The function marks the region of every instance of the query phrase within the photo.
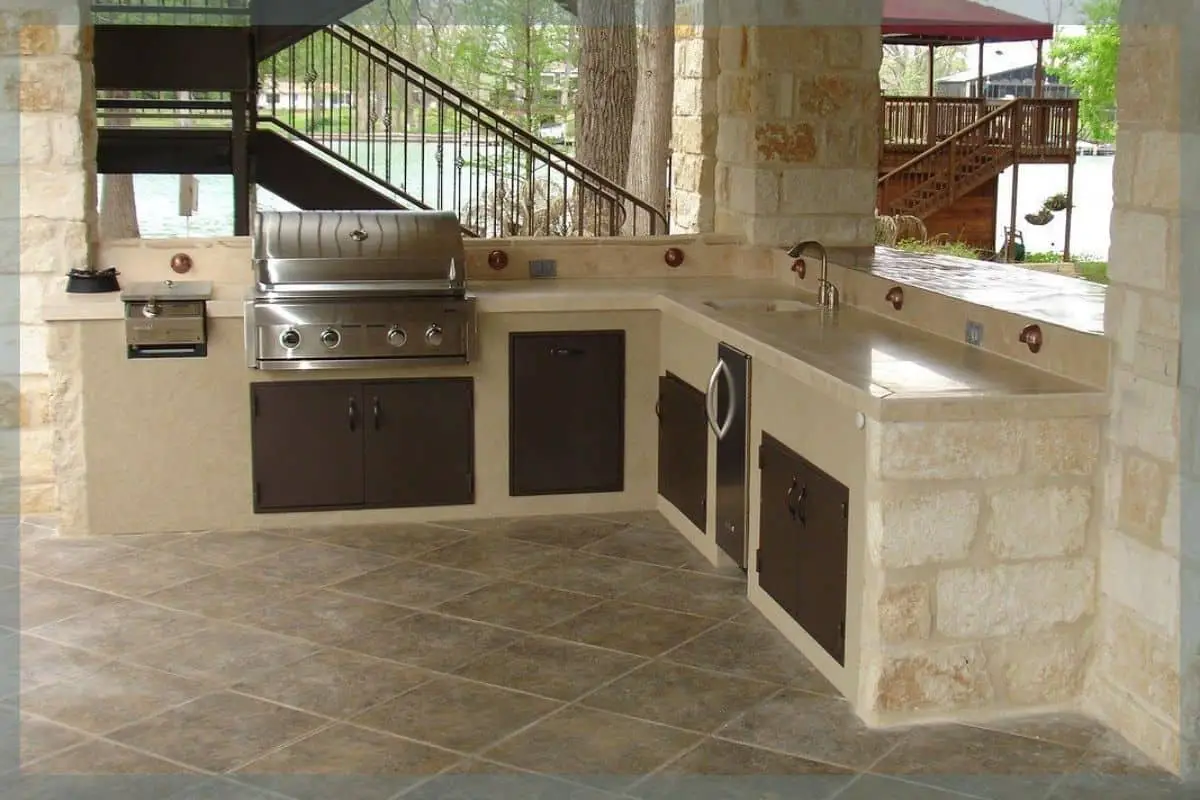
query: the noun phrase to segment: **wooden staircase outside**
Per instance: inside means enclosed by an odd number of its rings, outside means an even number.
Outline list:
[[[943,209],[1014,165],[1028,161],[1038,162],[1073,161],[1076,135],[1077,114],[1069,114],[1067,130],[1050,113],[1050,108],[1045,103],[1023,99],[1015,99],[1004,102],[879,178],[879,213],[883,215],[912,215],[922,219]],[[1075,111],[1075,101],[1055,101],[1071,103],[1070,111]]]

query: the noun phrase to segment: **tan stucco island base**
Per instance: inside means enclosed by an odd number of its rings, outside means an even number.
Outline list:
[[[293,374],[260,372],[246,367],[241,299],[250,287],[247,242],[114,244],[102,253],[128,281],[165,279],[170,255],[182,249],[196,257],[195,278],[215,282],[207,358],[130,360],[125,355],[121,302],[116,298],[68,296],[53,288],[45,300],[56,395],[59,517],[64,535],[216,530],[660,509],[709,560],[717,563],[712,502],[702,531],[656,493],[658,376],[668,372],[703,390],[722,341],[752,357],[750,451],[768,434],[850,488],[846,658],[841,666],[759,586],[754,562],[760,503],[759,473],[751,457],[748,592],[755,605],[851,700],[864,718],[876,725],[945,718],[965,719],[1071,706],[1079,697],[1095,605],[1098,543],[1092,511],[1101,428],[1106,410],[1103,338],[1046,324],[1045,369],[923,330],[911,314],[903,322],[865,307],[890,284],[863,272],[830,268],[849,299],[837,311],[771,315],[715,309],[704,301],[752,297],[813,301],[811,275],[798,279],[777,249],[747,247],[727,238],[679,237],[669,241],[685,250],[685,267],[669,269],[661,258],[665,240],[635,244],[505,243],[513,255],[550,254],[588,275],[547,280],[501,277],[472,266],[480,313],[479,359],[468,366],[327,373],[316,378],[378,378],[427,375],[470,376],[475,386],[476,503],[469,506],[276,514],[252,513],[249,385],[255,381],[296,379]],[[620,493],[509,497],[508,334],[513,331],[619,329],[626,331],[625,489]],[[999,332],[994,347],[1011,348],[1025,320],[912,288],[909,301],[918,309],[939,307],[944,315],[986,315]],[[709,435],[709,490],[715,491],[716,437]]]

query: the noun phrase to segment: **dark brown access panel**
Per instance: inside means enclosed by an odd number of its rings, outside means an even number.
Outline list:
[[[760,586],[838,663],[844,665],[848,551],[849,489],[765,432],[760,449],[761,491],[759,546],[756,560]]]
[[[510,335],[510,495],[515,496],[579,493],[618,492],[624,490],[625,331],[619,330],[564,332],[515,332]]]
[[[706,531],[706,517],[708,478],[708,426],[704,393],[690,385],[674,374],[668,372],[659,378],[658,425],[658,493],[675,507],[701,531]]]
[[[416,507],[474,503],[474,433],[473,382],[469,377],[386,381],[363,384],[365,439],[365,504],[370,507]]]
[[[353,507],[364,503],[364,481],[362,409],[361,387],[357,382],[307,381],[281,381],[251,384],[252,422],[252,463],[255,511],[307,510]]]

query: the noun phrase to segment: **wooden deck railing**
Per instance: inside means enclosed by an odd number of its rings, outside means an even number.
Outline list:
[[[882,117],[881,145],[884,150],[918,152],[928,149],[974,123],[1004,104],[1005,100],[983,100],[976,98],[888,96],[883,98],[881,113]],[[1078,113],[1078,99],[1022,98],[1013,121],[1020,131],[1019,148],[1022,158],[1030,160],[1071,158],[1076,153]],[[1005,144],[1010,141],[1005,133]]]

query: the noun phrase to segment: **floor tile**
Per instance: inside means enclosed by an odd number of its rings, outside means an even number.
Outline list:
[[[294,547],[300,542],[294,537],[263,531],[215,531],[193,535],[160,545],[162,552],[222,567],[232,567]]]
[[[239,770],[234,776],[244,782],[283,793],[297,800],[327,800],[332,797],[344,797],[350,800],[385,800],[424,777],[435,774],[455,762],[460,757],[451,753],[376,731],[342,724],[319,731],[313,735],[271,753]]]
[[[608,601],[543,631],[548,635],[648,657],[655,657],[696,636],[714,624],[713,620],[657,608],[614,601]]]
[[[144,533],[142,534],[120,534],[113,536],[113,540],[120,545],[137,549],[155,549],[201,535],[200,533]]]
[[[601,598],[534,585],[506,580],[501,580],[436,606],[438,612],[532,632],[551,626],[601,602]]]
[[[216,567],[172,555],[153,549],[139,549],[119,557],[60,571],[58,575],[61,579],[97,590],[132,597],[140,597],[212,573]]]
[[[492,684],[511,688],[565,701],[573,700],[646,661],[640,657],[599,649],[559,639],[540,636],[528,636],[506,647],[483,656],[457,671],[459,675]]]
[[[241,568],[264,578],[317,587],[336,583],[395,564],[395,559],[385,554],[362,549],[310,542],[302,542],[295,547],[242,564]]]
[[[935,787],[876,775],[863,775],[853,782],[843,791],[835,795],[835,800],[901,800],[964,800],[964,795]],[[1026,800],[1039,800],[1036,794]]]
[[[256,609],[235,619],[237,623],[257,627],[280,634],[300,638],[327,645],[338,645],[351,638],[369,633],[415,613],[412,609],[325,589],[319,589],[309,593]]]
[[[62,681],[23,693],[20,701],[22,709],[71,727],[97,734],[101,734],[152,715],[195,698],[205,691],[203,685],[187,679],[134,665],[113,662],[90,673],[82,680]]]
[[[660,566],[674,568],[693,562],[698,555],[695,549],[680,533],[636,527],[628,527],[614,531],[611,535],[583,547],[584,552],[648,563]]]
[[[195,774],[192,770],[128,748],[107,740],[98,739],[42,760],[23,768],[27,772],[41,774],[115,775],[178,774]]]
[[[679,730],[580,707],[569,707],[484,752],[485,757],[526,769],[567,778],[573,781],[612,790],[627,786],[680,754],[698,741],[700,736]]]
[[[76,538],[61,538],[57,536],[49,536],[32,542],[22,542],[20,550],[20,568],[24,574],[33,574],[50,577],[89,566],[98,565],[108,560],[128,556],[137,551],[117,543],[106,537]]]
[[[571,549],[579,549],[599,541],[621,530],[624,526],[613,522],[586,517],[564,516],[540,516],[514,520],[505,525],[500,531],[506,537],[543,545]]]
[[[825,800],[852,780],[855,773],[833,766],[726,741],[708,739],[692,750],[636,784],[628,793],[646,800],[723,800],[737,798],[777,798],[791,800]]]
[[[673,525],[659,512],[655,510],[649,511],[619,512],[612,513],[583,515],[620,525],[628,525],[670,532],[677,532]]]
[[[431,525],[415,524],[394,524],[390,525],[350,526],[331,528],[311,537],[322,542],[372,551],[400,558],[411,558],[471,537],[464,531],[457,531]]]
[[[837,690],[777,631],[767,627],[757,627],[727,622],[703,634],[670,653],[668,658],[676,662],[755,679],[790,683],[795,687],[837,696]]]
[[[439,671],[451,672],[488,652],[512,642],[519,634],[489,625],[426,613],[418,613],[390,624],[385,628],[366,632],[343,643],[345,649]]]
[[[255,699],[227,693],[219,693],[206,696],[111,734],[108,738],[175,761],[209,771],[229,771],[327,723],[321,718]]]
[[[866,770],[906,736],[904,732],[867,729],[845,700],[785,688],[717,731],[718,737],[858,770]]]
[[[51,579],[26,576],[20,582],[20,623],[22,628],[27,630],[37,626],[60,620],[86,610],[121,601],[122,599],[113,595]]]
[[[462,752],[475,752],[562,706],[557,702],[451,677],[445,677],[432,680],[382,705],[368,711],[354,719],[355,723]]]
[[[710,732],[779,689],[776,685],[707,672],[666,662],[651,662],[589,695],[581,701],[584,705],[704,733]]]
[[[316,652],[319,646],[312,643],[238,625],[218,623],[166,643],[137,651],[126,656],[127,660],[204,682],[212,687],[225,686],[300,660]]]
[[[193,614],[136,601],[126,601],[110,604],[32,629],[37,636],[108,655],[117,656],[197,630],[209,624],[207,620]]]
[[[727,620],[750,607],[746,595],[747,590],[745,579],[736,579],[677,570],[657,577],[621,596],[621,600],[659,607],[716,619]]]
[[[281,794],[253,786],[241,781],[223,777],[210,777],[204,779],[185,791],[172,795],[166,800],[281,800]]]
[[[513,575],[545,564],[560,553],[559,549],[526,541],[499,536],[475,535],[422,554],[417,558],[421,561],[445,567],[453,567],[499,577]]]
[[[242,615],[262,606],[265,598],[277,601],[306,592],[309,587],[241,568],[231,568],[148,595],[142,599],[153,603],[216,619],[228,619]]]
[[[1018,717],[976,724],[976,727],[1042,740],[1080,749],[1087,749],[1097,737],[1102,736],[1108,731],[1102,724],[1081,714],[1071,713],[1057,713]]]
[[[403,561],[382,569],[336,584],[333,588],[341,592],[411,607],[426,609],[479,588],[491,582],[493,578],[474,572],[437,566],[414,561]]]
[[[111,661],[110,657],[86,651],[29,635],[21,635],[19,642],[19,658],[20,690],[26,691],[32,688],[64,681],[81,681],[85,675],[98,669]]]
[[[914,728],[904,736],[895,748],[870,769],[879,775],[902,776],[921,783],[970,794],[986,791],[982,796],[999,800],[1017,800],[1044,796],[1064,773],[1072,772],[1083,756],[1082,750],[1047,741],[955,724],[942,724]]]
[[[666,568],[575,551],[562,551],[552,562],[520,573],[515,577],[520,580],[561,589],[611,598],[619,596],[669,572]]]
[[[235,684],[233,690],[285,705],[339,719],[352,717],[429,679],[431,674],[423,670],[344,651],[326,650],[291,664],[284,665]]]
[[[25,713],[20,714],[19,731],[20,760],[23,765],[65,749],[82,743],[88,738],[85,734],[51,721],[37,718]],[[6,752],[10,743],[4,742]]]
[[[405,800],[617,800],[617,796],[599,789],[572,784],[549,776],[517,771],[499,772],[488,772],[493,768],[489,766],[477,773],[465,774],[443,774],[402,795]]]
[[[1059,780],[1050,796],[1050,800],[1082,800],[1099,797],[1116,800],[1193,800],[1200,792],[1195,786],[1185,786],[1176,778],[1153,763],[1114,732],[1105,731],[1095,737],[1074,769]]]

